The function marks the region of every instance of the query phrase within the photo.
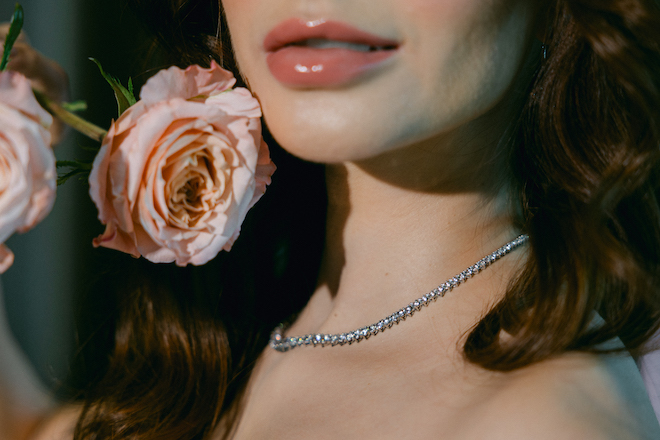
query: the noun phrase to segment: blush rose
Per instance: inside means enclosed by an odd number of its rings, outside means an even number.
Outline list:
[[[0,274],[13,264],[14,254],[3,244],[15,231],[24,232],[32,228],[48,214],[52,208],[55,199],[56,179],[55,158],[50,146],[51,140],[49,130],[53,119],[36,101],[29,82],[22,74],[4,70],[0,75]]]
[[[174,67],[160,72],[144,85],[138,102],[123,113],[112,125],[94,162],[90,178],[90,194],[99,211],[99,219],[106,227],[105,232],[94,240],[94,245],[115,249],[156,262],[175,262],[179,266],[205,264],[223,250],[229,250],[238,236],[241,225],[250,207],[262,196],[275,168],[270,160],[268,148],[261,138],[261,111],[257,100],[244,88],[231,89],[236,81],[229,72],[212,63],[209,69],[193,66],[184,70]]]

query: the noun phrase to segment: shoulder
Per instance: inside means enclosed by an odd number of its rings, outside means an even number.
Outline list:
[[[61,408],[43,421],[33,433],[28,440],[69,440],[73,439],[73,435],[76,424],[81,412],[81,407],[73,405],[69,405]]]
[[[488,439],[517,440],[534,438],[540,440],[561,438],[568,440],[650,440],[660,438],[660,429],[635,363],[629,356],[617,355],[598,355],[571,353],[508,374],[499,389],[484,407],[483,419],[478,424],[489,428]]]

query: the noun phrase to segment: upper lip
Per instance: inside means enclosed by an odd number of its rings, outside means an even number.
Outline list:
[[[352,26],[341,22],[321,20],[309,21],[297,18],[293,18],[284,21],[279,24],[266,35],[263,45],[266,52],[272,52],[290,45],[303,43],[308,40],[313,39],[320,39],[367,45],[371,47],[391,49],[397,48],[399,44],[397,41],[385,38],[363,31]]]

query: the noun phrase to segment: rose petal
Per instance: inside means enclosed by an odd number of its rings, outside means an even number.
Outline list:
[[[103,179],[89,186],[99,210],[99,217],[110,226],[97,241],[101,246],[128,249],[154,262],[174,262],[178,265],[203,264],[215,257],[222,248],[229,249],[235,240],[249,208],[263,193],[274,170],[267,148],[261,138],[260,110],[257,101],[246,89],[228,90],[235,82],[230,74],[212,63],[211,68],[192,67],[184,70],[172,68],[158,74],[147,83],[141,94],[141,101],[117,120],[104,143],[103,156],[95,162],[91,180]]]
[[[51,141],[48,129],[52,121],[51,116],[40,107],[35,98],[27,79],[17,72],[0,72],[0,272],[4,272],[12,263],[14,254],[2,243],[15,232],[24,232],[32,228],[49,213],[53,205],[55,194],[55,158],[49,146]]]
[[[4,273],[13,263],[14,259],[14,255],[9,248],[7,248],[4,244],[0,244],[0,274]]]
[[[238,116],[243,116],[247,118],[260,118],[262,115],[261,109],[258,102],[246,88],[237,88],[230,91],[212,96],[206,99],[205,103],[211,105],[216,106],[221,109],[229,115]]]
[[[267,185],[270,185],[272,176],[276,170],[275,164],[271,161],[269,153],[268,145],[262,140],[259,152],[255,175],[255,191],[249,207],[251,208],[261,197],[265,192]]]
[[[121,251],[132,255],[137,258],[140,255],[135,244],[136,241],[134,235],[118,229],[114,222],[111,222],[106,225],[106,228],[103,234],[93,239],[93,243],[94,247],[104,247]]]
[[[140,99],[147,104],[152,104],[176,98],[189,99],[200,96],[207,97],[228,90],[235,84],[236,80],[230,72],[220,67],[215,61],[211,61],[211,66],[207,69],[197,66],[191,66],[184,70],[174,66],[160,72],[148,80],[140,92]]]
[[[12,107],[26,115],[45,128],[48,129],[52,123],[52,116],[41,107],[34,96],[30,83],[25,76],[17,72],[7,70],[0,72],[0,102],[4,103],[7,107]]]

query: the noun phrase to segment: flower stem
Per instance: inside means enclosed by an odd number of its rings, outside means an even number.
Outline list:
[[[33,89],[36,98],[40,105],[53,115],[59,119],[64,123],[77,131],[90,138],[99,142],[102,142],[107,133],[107,131],[66,110],[60,105],[51,100],[42,93]]]

